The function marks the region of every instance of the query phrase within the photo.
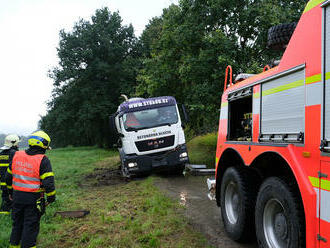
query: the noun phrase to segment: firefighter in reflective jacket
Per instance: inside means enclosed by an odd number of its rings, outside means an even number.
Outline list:
[[[10,162],[11,162],[13,157],[15,153],[18,149],[18,144],[20,140],[18,136],[16,134],[12,134],[5,137],[4,145],[0,149],[1,150],[0,155],[0,183],[2,194],[2,201],[0,209],[0,214],[9,214],[9,212],[11,208],[11,200],[9,199],[9,195],[7,187],[6,188],[5,175],[7,170]]]
[[[29,146],[28,150],[16,152],[7,170],[6,179],[7,186],[10,191],[9,193],[13,200],[12,213],[13,225],[10,240],[11,247],[30,248],[36,247],[37,235],[38,237],[40,223],[40,219],[45,210],[45,206],[55,201],[55,192],[54,176],[49,159],[45,155],[46,150],[49,149],[50,138],[44,131],[38,131],[33,133],[32,133],[28,140]],[[47,196],[47,203],[45,203],[44,194]]]

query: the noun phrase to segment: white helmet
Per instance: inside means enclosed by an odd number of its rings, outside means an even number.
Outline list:
[[[11,135],[7,135],[5,138],[4,146],[0,148],[0,149],[4,150],[9,149],[12,147],[18,147],[18,143],[20,142],[20,139],[18,135],[14,134],[9,134]]]

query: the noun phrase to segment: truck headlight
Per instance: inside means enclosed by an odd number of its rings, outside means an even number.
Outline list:
[[[131,168],[138,166],[137,165],[137,163],[135,162],[130,162],[129,164],[128,162],[128,167]]]
[[[187,152],[182,152],[184,153],[181,153],[179,157],[182,158],[187,157],[188,156]]]

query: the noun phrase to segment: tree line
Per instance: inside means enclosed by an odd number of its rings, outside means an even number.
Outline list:
[[[298,20],[306,4],[306,0],[276,0],[272,1],[262,0],[180,0],[178,5],[173,4],[164,10],[161,16],[152,18],[139,38],[135,36],[133,25],[123,25],[119,12],[112,12],[107,8],[98,9],[90,20],[81,20],[74,24],[73,29],[68,32],[61,30],[60,35],[60,42],[57,50],[60,64],[49,71],[49,76],[55,81],[52,96],[48,103],[48,113],[40,119],[40,127],[50,134],[53,145],[58,147],[70,145],[88,145],[109,146],[109,130],[108,117],[117,110],[118,105],[122,102],[120,95],[151,97],[165,95],[173,96],[188,109],[190,120],[188,131],[195,134],[216,130],[218,123],[220,99],[223,90],[224,70],[228,64],[232,65],[235,73],[259,73],[266,64],[281,57],[281,52],[267,49],[267,30],[277,24],[294,22]]]

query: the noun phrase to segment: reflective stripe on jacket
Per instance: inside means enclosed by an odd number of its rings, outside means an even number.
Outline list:
[[[0,186],[4,187],[6,186],[5,181],[5,175],[10,162],[10,151],[8,150],[4,150],[0,152]]]
[[[10,163],[9,158],[9,154],[4,154],[4,151],[2,155],[2,153],[0,153],[0,167],[8,167],[9,165],[9,161]]]
[[[16,152],[12,162],[12,174],[13,178],[12,185],[14,190],[26,192],[39,192],[41,183],[40,178],[40,168],[41,162],[45,155],[40,154],[32,156],[23,151]]]

